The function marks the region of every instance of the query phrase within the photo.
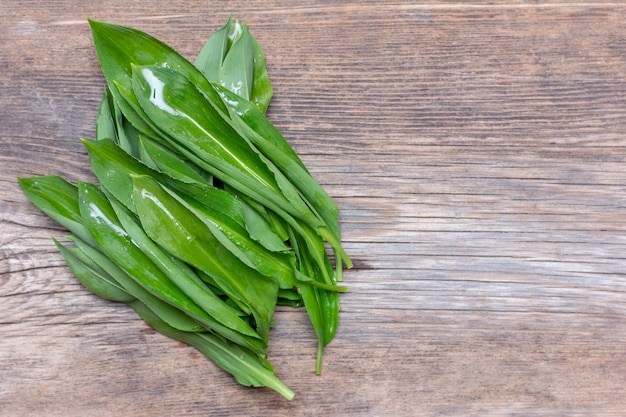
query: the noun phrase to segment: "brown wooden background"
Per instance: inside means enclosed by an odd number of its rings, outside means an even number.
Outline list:
[[[22,1],[0,0],[0,416],[626,416],[626,2],[552,0],[379,2],[301,1]],[[344,278],[352,291],[344,296],[339,334],[326,350],[323,376],[314,376],[315,337],[302,310],[280,309],[269,352],[281,378],[297,393],[291,404],[269,390],[243,388],[192,349],[152,332],[128,308],[93,297],[76,282],[50,240],[66,233],[26,201],[15,180],[18,176],[57,174],[69,179],[93,180],[79,137],[93,137],[95,117],[104,84],[92,47],[87,17],[106,20],[146,30],[193,59],[209,35],[224,23],[229,13],[247,22],[265,50],[276,96],[268,112],[316,177],[340,205],[345,246],[357,265]]]

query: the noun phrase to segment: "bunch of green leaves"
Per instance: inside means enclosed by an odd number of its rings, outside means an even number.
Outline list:
[[[266,353],[276,305],[304,306],[318,338],[317,374],[321,371],[322,350],[333,338],[338,326],[339,299],[342,264],[352,266],[341,245],[337,206],[312,176],[285,139],[264,115],[273,94],[261,47],[245,25],[230,20],[210,37],[193,64],[162,42],[141,31],[104,22],[90,21],[96,52],[107,83],[96,124],[96,140],[83,140],[98,185],[79,181],[74,184],[54,175],[18,179],[26,195],[34,205],[72,232],[68,243],[54,242],[81,283],[100,297],[127,304],[155,330],[195,347],[245,386],[268,386],[290,400],[295,395],[275,375]],[[331,249],[334,255],[334,266],[327,252]]]

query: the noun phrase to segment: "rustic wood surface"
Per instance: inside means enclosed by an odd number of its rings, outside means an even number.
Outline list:
[[[376,2],[237,1],[0,1],[0,416],[625,416],[626,407],[626,2],[573,2],[554,0]],[[106,20],[146,30],[193,59],[209,35],[224,23],[229,13],[247,22],[265,50],[276,95],[268,114],[340,207],[344,242],[356,265],[344,278],[351,291],[344,295],[338,337],[326,348],[323,375],[314,376],[315,337],[302,310],[280,308],[271,336],[270,357],[282,378],[297,394],[291,403],[268,390],[243,388],[191,348],[153,332],[126,307],[94,297],[76,282],[50,240],[67,233],[26,201],[15,180],[19,176],[57,174],[69,179],[93,180],[79,137],[93,137],[95,118],[104,83],[92,47],[87,18]]]

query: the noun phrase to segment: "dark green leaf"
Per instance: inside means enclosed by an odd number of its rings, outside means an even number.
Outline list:
[[[187,183],[205,183],[210,182],[210,176],[204,174],[202,170],[180,155],[154,140],[145,137],[140,137],[140,141],[145,152],[154,163],[154,169],[166,174],[175,179]]]
[[[87,229],[83,224],[79,208],[78,195],[77,187],[74,185],[57,176],[39,176],[28,178],[17,178],[20,184],[26,197],[37,207],[50,217],[65,227],[74,234],[90,244],[95,245],[95,243]]]
[[[239,191],[252,197],[278,212],[283,211],[311,225],[315,230],[324,227],[320,220],[313,214],[301,198],[300,194],[275,166],[242,138],[232,128],[218,113],[214,112],[192,84],[180,74],[167,69],[149,66],[138,68],[133,72],[133,83],[136,95],[142,107],[148,116],[171,141],[171,145],[215,176]]]
[[[266,67],[265,56],[263,51],[258,41],[251,35],[252,40],[254,61],[253,68],[253,79],[252,90],[250,96],[250,101],[263,113],[265,113],[273,96],[273,90]]]
[[[73,252],[76,255],[82,254],[82,258],[86,258],[105,272],[129,294],[143,303],[149,306],[152,311],[171,326],[179,330],[196,332],[201,331],[206,331],[206,326],[202,326],[195,320],[179,309],[161,300],[149,292],[123,270],[114,262],[103,253],[96,249],[86,244],[74,236],[69,237],[76,245],[78,250]]]
[[[213,361],[221,368],[235,377],[238,382],[245,386],[268,387],[276,391],[289,400],[294,399],[294,393],[278,379],[268,367],[268,364],[261,361],[250,351],[208,333],[197,333],[181,332],[169,326],[161,320],[140,302],[134,302],[130,304],[140,317],[156,330],[164,335],[188,344],[194,347]]]
[[[180,193],[170,190],[166,187],[166,191],[205,224],[218,241],[240,260],[248,266],[256,270],[265,276],[273,278],[281,288],[292,288],[295,284],[295,259],[293,253],[288,248],[283,252],[272,252],[255,240],[251,238],[245,226],[238,222],[233,221],[232,217],[217,215],[211,203],[216,200],[216,196],[230,203],[233,212],[239,214],[243,212],[241,205],[234,197],[227,193],[217,189],[206,189],[202,192],[191,194]]]
[[[105,92],[101,101],[96,123],[96,137],[98,140],[105,139],[110,139],[117,143],[118,142],[117,137],[116,126],[113,113],[114,105],[112,96],[109,89],[105,87]]]
[[[182,260],[209,274],[224,291],[245,310],[247,306],[255,318],[258,332],[266,341],[276,301],[278,288],[276,284],[245,265],[218,241],[213,236],[206,226],[188,210],[167,193],[158,183],[148,176],[133,176],[134,188],[133,196],[138,215],[146,234],[167,251]]]
[[[176,286],[216,321],[229,328],[242,334],[253,337],[259,337],[256,332],[240,319],[239,313],[227,305],[208,288],[204,282],[185,264],[177,263],[145,234],[139,221],[119,203],[111,199],[112,206],[121,223],[135,244],[160,268],[175,286]]]
[[[254,349],[262,355],[266,345],[262,340],[225,329],[176,286],[168,278],[140,248],[136,246],[132,239],[120,223],[106,196],[92,184],[78,182],[79,204],[83,221],[103,252],[123,269],[141,285],[157,297],[170,304],[182,310],[208,329],[213,329],[227,335],[231,340]]]
[[[132,91],[131,81],[132,65],[154,65],[169,68],[182,74],[194,83],[218,110],[226,114],[227,110],[210,84],[201,72],[191,63],[166,44],[143,32],[130,28],[100,21],[89,20],[96,51],[103,72],[108,84],[117,83],[127,90]],[[116,91],[112,89],[113,95],[118,98]]]
[[[103,270],[87,258],[80,258],[73,252],[55,239],[54,243],[76,277],[83,285],[93,293],[107,300],[126,303],[136,299],[127,292],[118,284]]]

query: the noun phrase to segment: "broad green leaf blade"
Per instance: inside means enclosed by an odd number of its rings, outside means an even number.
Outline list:
[[[250,95],[250,100],[262,113],[266,112],[273,95],[273,89],[269,77],[266,66],[265,56],[261,46],[257,40],[250,33],[252,41],[254,63],[253,64],[253,78],[252,89]]]
[[[232,18],[230,15],[224,26],[213,34],[205,44],[195,61],[194,64],[205,76],[210,81],[218,81],[223,60],[227,53],[229,41],[229,33],[231,29],[231,22]]]
[[[191,63],[166,44],[147,34],[138,30],[101,21],[89,20],[96,51],[102,70],[110,87],[114,83],[118,83],[126,89],[132,91],[131,78],[133,65],[154,65],[168,68],[180,72],[194,83],[210,102],[220,111],[227,115],[227,110],[217,94],[202,73]]]
[[[91,246],[90,246],[73,234],[65,237],[76,245],[72,247],[64,246],[76,258],[91,269],[96,273],[102,277],[100,278],[107,280],[110,284],[131,295],[113,276],[114,275],[111,271],[100,266],[100,264],[87,255],[88,251],[83,250],[83,248],[74,242],[81,242],[82,246],[89,248],[90,251],[99,251]],[[57,240],[53,238],[56,245]],[[106,256],[103,253],[102,256]],[[137,297],[133,297],[133,299]]]
[[[213,88],[200,71],[169,46],[145,33],[134,29],[105,22],[89,20],[96,51],[101,67],[111,93],[122,112],[132,125],[143,134],[152,137],[158,137],[153,126],[151,126],[134,96],[131,79],[133,65],[140,65],[153,64],[178,70],[195,83],[202,93],[217,111],[227,116],[227,109]]]
[[[324,226],[301,199],[297,191],[273,165],[235,131],[218,113],[214,112],[197,90],[187,79],[180,74],[167,69],[150,66],[148,67],[135,67],[133,82],[135,93],[148,117],[171,139],[171,145],[215,176],[239,191],[252,197],[278,212],[284,211],[308,223],[315,229]]]
[[[113,81],[108,87],[114,100],[116,105],[130,124],[136,128],[141,134],[153,137],[158,136],[156,129],[147,119],[147,117],[139,105],[136,98],[131,90],[126,89],[123,85]]]
[[[133,76],[133,87],[140,104],[152,122],[169,137],[176,140],[174,145],[181,145],[194,151],[214,167],[217,175],[224,173],[231,177],[236,177],[274,193],[280,192],[273,177],[256,154],[228,123],[207,102],[191,82],[180,74],[167,69],[149,66],[151,67],[136,67]]]
[[[177,199],[194,199],[198,204],[203,205],[203,213],[214,222],[221,224],[226,228],[233,228],[240,233],[246,226],[246,221],[241,202],[239,199],[222,189],[209,185],[197,183],[192,184],[171,181],[167,182],[161,182],[165,189]],[[284,248],[288,251],[290,248]]]
[[[282,234],[282,229],[277,231],[273,226],[272,221],[264,206],[258,205],[254,205],[248,199],[238,196],[238,198],[241,203],[245,220],[245,226],[251,238],[257,241],[270,251],[277,252],[284,252],[290,249],[285,243],[287,236]],[[259,212],[261,209],[263,213]]]
[[[58,176],[38,176],[27,178],[17,178],[20,184],[26,197],[37,207],[54,220],[66,228],[71,232],[90,244],[95,246],[95,243],[86,227],[84,226],[79,207],[77,187]]]
[[[78,257],[68,248],[53,238],[55,245],[78,280],[82,284],[93,293],[100,297],[111,301],[128,303],[136,298],[129,294],[115,282],[107,276],[106,272],[92,263]]]
[[[234,300],[248,307],[255,317],[258,334],[266,341],[277,297],[278,285],[245,265],[216,239],[202,222],[172,197],[153,179],[147,176],[133,176],[134,189],[133,196],[138,216],[147,235],[171,254],[205,272],[211,276],[219,286]]]
[[[220,70],[219,83],[234,93],[249,100],[251,96],[253,79],[254,63],[254,55],[252,38],[246,26],[244,24],[241,34],[232,45],[228,51],[222,63]]]
[[[280,288],[291,288],[296,284],[295,271],[295,258],[293,252],[287,251],[282,253],[269,251],[249,235],[245,227],[226,216],[216,216],[211,207],[211,200],[200,194],[196,194],[195,197],[188,194],[177,192],[164,187],[167,192],[205,224],[218,241],[223,245],[242,262],[267,277],[274,279]],[[239,205],[237,200],[228,193],[221,192],[223,199],[230,199],[231,205]],[[212,195],[219,194],[213,191]]]
[[[294,393],[278,379],[265,363],[261,361],[248,350],[207,333],[191,333],[178,331],[169,326],[152,313],[146,306],[138,302],[132,302],[131,306],[143,320],[160,333],[179,341],[189,344],[198,350],[222,369],[234,376],[239,383],[245,386],[268,387],[276,391],[289,400],[294,399]]]
[[[155,171],[162,172],[159,168],[157,163],[146,147],[144,137],[145,136],[139,135],[139,157],[137,158],[142,164]]]
[[[186,178],[193,182],[194,179],[203,180],[199,175],[193,174],[192,169],[181,161],[176,161],[173,155],[171,160],[169,155],[165,157],[166,148],[155,147],[159,146],[144,138],[141,143],[146,143],[150,154],[156,157],[165,156],[159,160],[163,167],[167,164],[166,174],[164,175],[149,167],[125,152],[110,140],[92,141],[84,139],[82,141],[86,148],[93,171],[102,186],[131,211],[135,212],[132,197],[132,184],[131,175],[147,175],[157,178],[161,182],[172,184],[177,183],[174,177],[179,178]],[[193,179],[188,177],[194,175]]]
[[[190,268],[177,263],[145,234],[139,221],[119,203],[114,200],[109,200],[118,218],[133,241],[165,274],[170,280],[175,285],[201,308],[218,322],[227,327],[242,334],[259,338],[256,332],[240,319],[238,312],[228,306],[205,285]]]
[[[76,245],[78,251],[81,253],[83,258],[86,258],[106,272],[129,294],[146,305],[163,320],[178,330],[191,332],[206,331],[206,326],[201,326],[199,323],[179,309],[161,300],[149,292],[123,270],[119,266],[103,253],[96,249],[88,245],[73,235],[69,237]]]
[[[150,169],[126,153],[112,142],[107,140],[93,141],[83,139],[82,141],[87,150],[92,169],[99,181],[101,185],[114,195],[113,196],[133,212],[134,208],[132,197],[133,184],[129,174],[142,175],[155,175],[155,171]]]
[[[112,96],[109,89],[105,87],[105,91],[100,105],[96,123],[96,140],[109,139],[117,143],[117,130],[113,114],[114,105]]]
[[[284,137],[264,115],[254,105],[220,86],[215,87],[225,98],[224,102],[229,106],[232,124],[240,134],[249,141],[277,166],[284,175],[292,182],[315,212],[322,218],[327,228],[331,230],[338,241],[340,237],[338,221],[338,208],[332,199],[313,177]]]
[[[194,164],[165,146],[147,137],[141,136],[140,141],[147,155],[154,161],[155,169],[175,179],[185,183],[206,183],[211,180],[204,175],[202,170]]]
[[[230,189],[229,192],[233,193],[237,198],[241,200],[245,208],[246,226],[253,237],[257,233],[263,233],[263,229],[253,230],[256,227],[250,223],[256,222],[258,214],[270,228],[272,233],[276,235],[283,242],[287,242],[289,239],[289,226],[287,221],[263,205],[243,194],[239,194],[234,190]],[[271,250],[277,250],[282,246],[278,243],[276,243],[276,249],[272,249],[274,243],[266,242],[263,236],[257,236],[258,240]]]
[[[79,196],[79,206],[84,223],[103,252],[110,258],[115,259],[116,263],[140,284],[158,298],[180,309],[203,325],[208,329],[219,329],[222,335],[227,333],[229,338],[239,344],[246,345],[263,355],[266,345],[264,341],[225,329],[176,286],[168,278],[140,248],[136,246],[131,237],[120,223],[106,196],[92,184],[78,182]]]

